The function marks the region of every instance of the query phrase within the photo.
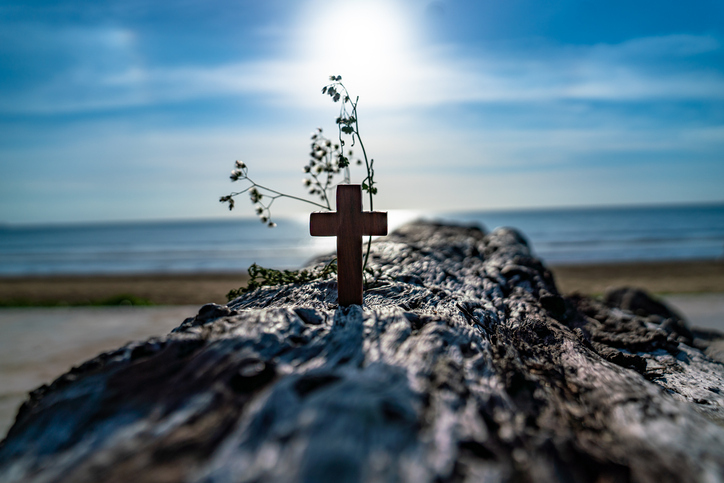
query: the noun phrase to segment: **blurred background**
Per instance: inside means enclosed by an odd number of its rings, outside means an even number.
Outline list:
[[[54,0],[33,2],[0,0],[0,277],[130,274],[242,273],[253,262],[277,268],[297,268],[317,254],[334,249],[334,239],[309,238],[306,226],[310,205],[279,199],[272,210],[279,227],[271,230],[259,223],[244,196],[230,213],[218,198],[245,185],[231,184],[228,175],[236,159],[246,162],[253,180],[289,194],[305,197],[302,168],[308,160],[310,135],[318,126],[334,139],[339,105],[320,93],[330,74],[340,74],[353,96],[359,95],[360,132],[375,163],[379,192],[375,208],[390,210],[392,228],[412,219],[427,218],[476,223],[490,229],[506,225],[522,229],[538,255],[552,265],[681,260],[722,260],[724,243],[724,4],[718,0],[668,1],[536,0],[323,0],[250,2],[245,0],[111,1]],[[38,296],[16,292],[0,297],[8,303]],[[352,180],[362,181],[361,167]]]
[[[724,4],[717,0],[670,1],[534,0],[492,1],[438,0],[178,1],[0,1],[0,275],[91,273],[199,272],[244,270],[252,261],[281,268],[298,267],[311,256],[334,247],[333,240],[309,239],[305,227],[309,206],[288,200],[275,202],[274,217],[291,217],[275,231],[253,225],[252,207],[243,198],[231,213],[217,199],[233,189],[227,176],[237,158],[247,163],[252,179],[287,193],[304,196],[301,181],[311,133],[318,126],[333,138],[338,107],[319,92],[330,74],[342,74],[353,96],[359,95],[360,130],[376,167],[379,192],[377,207],[393,211],[393,225],[419,217],[461,218],[490,227],[508,224],[526,231],[539,255],[553,263],[650,259],[717,258],[724,254]],[[629,206],[640,210],[627,217]]]
[[[228,174],[237,158],[245,162],[254,181],[303,197],[302,168],[307,160],[310,133],[319,126],[333,138],[338,107],[319,92],[330,74],[340,74],[353,96],[359,95],[360,131],[375,165],[379,187],[377,207],[392,211],[393,226],[421,216],[520,228],[530,238],[538,254],[550,263],[721,258],[724,253],[724,4],[718,0],[670,1],[603,1],[327,0],[250,2],[245,0],[119,1],[0,1],[0,276],[242,271],[253,262],[280,268],[298,267],[312,256],[334,248],[334,240],[310,239],[305,228],[310,206],[288,200],[276,201],[273,212],[280,225],[275,231],[255,225],[251,204],[242,198],[232,213],[217,198],[243,186],[231,185]]]

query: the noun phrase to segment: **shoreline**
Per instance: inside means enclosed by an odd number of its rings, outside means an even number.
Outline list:
[[[609,263],[558,265],[549,266],[554,276],[559,291],[564,295],[576,292],[587,295],[602,295],[608,288],[627,286],[642,288],[651,293],[660,295],[671,294],[724,293],[724,260],[716,259],[712,260],[656,261],[621,262]]]
[[[226,303],[226,293],[244,285],[249,281],[247,272],[97,275],[0,276],[0,307],[43,306],[124,305],[201,305],[212,302],[222,304]],[[610,287],[635,286],[659,294],[724,293],[724,260],[691,260],[685,261],[640,262],[555,265],[549,266],[554,276],[559,291],[564,295],[576,292],[587,295],[600,295]]]

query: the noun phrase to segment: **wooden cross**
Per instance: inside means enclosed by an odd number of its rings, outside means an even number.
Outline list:
[[[343,306],[348,306],[353,304],[362,305],[363,285],[362,262],[362,236],[382,236],[387,234],[387,212],[362,212],[362,196],[361,185],[337,185],[336,200],[337,212],[316,212],[311,214],[310,221],[310,236],[337,236],[338,291],[338,305]]]

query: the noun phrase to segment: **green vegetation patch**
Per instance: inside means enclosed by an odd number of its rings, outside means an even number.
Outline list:
[[[91,306],[151,306],[156,304],[147,299],[130,294],[120,294],[100,299],[70,302],[63,300],[42,300],[20,299],[14,299],[0,300],[0,307],[68,307]]]

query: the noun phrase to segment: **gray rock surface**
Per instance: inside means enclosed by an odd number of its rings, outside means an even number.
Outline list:
[[[104,353],[32,392],[0,448],[0,481],[215,482],[298,482],[628,481],[649,482],[724,481],[724,360],[721,356],[722,333],[690,330],[683,319],[646,300],[647,294],[613,295],[604,302],[581,297],[561,298],[548,269],[531,254],[523,236],[512,230],[499,229],[487,235],[478,229],[413,223],[373,245],[372,260],[377,276],[365,294],[365,307],[336,308],[334,280],[261,289],[238,298],[227,306],[207,305],[164,338],[153,338]]]

